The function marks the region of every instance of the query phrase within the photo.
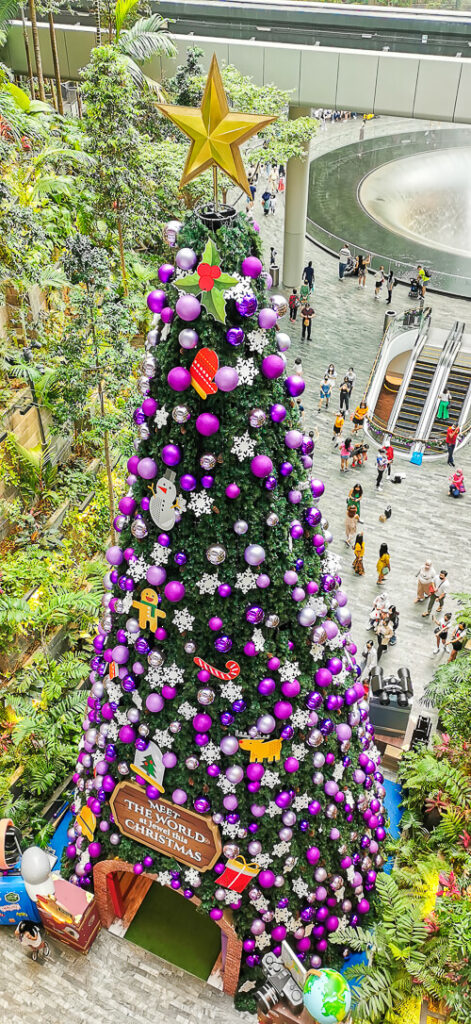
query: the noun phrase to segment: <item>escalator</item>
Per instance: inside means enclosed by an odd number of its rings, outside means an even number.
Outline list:
[[[394,446],[399,449],[408,450],[410,446],[410,438],[414,437],[437,366],[438,361],[441,353],[439,349],[425,345],[422,350],[415,364],[394,428]],[[409,436],[409,440],[402,442],[400,438],[401,433]]]
[[[460,423],[462,416],[463,406],[467,397],[471,382],[471,359],[464,353],[460,353],[458,357],[458,361],[453,364],[447,379],[446,388],[452,396],[449,408],[449,418],[448,423],[443,423],[435,419],[429,436],[432,439],[443,437],[446,432],[446,427],[451,423]]]

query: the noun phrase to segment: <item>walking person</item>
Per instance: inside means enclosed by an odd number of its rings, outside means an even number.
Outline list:
[[[302,341],[307,337],[307,340],[311,340],[311,336],[312,320],[315,315],[315,312],[308,300],[301,309],[302,327]]]
[[[331,384],[327,375],[326,375],[320,385],[320,396],[319,400],[318,413],[320,413],[323,405],[324,400],[326,403],[326,409],[328,409],[332,389]]]
[[[344,281],[344,275],[347,264],[350,257],[351,259],[351,253],[349,248],[346,242],[345,242],[339,253],[338,277],[340,281]]]
[[[363,560],[365,549],[364,541],[362,533],[357,533],[354,545],[354,560],[352,564],[355,574],[361,576],[365,575],[363,563]]]
[[[370,257],[365,255],[360,254],[358,258],[358,284],[359,288],[366,288],[366,282],[367,268],[370,263]]]
[[[387,293],[387,297],[386,304],[390,306],[392,299],[393,288],[397,285],[397,280],[394,275],[394,271],[390,270],[386,280]]]
[[[307,283],[309,288],[309,292],[313,291],[314,277],[314,269],[312,265],[312,261],[309,261],[307,265],[303,271],[303,280]]]
[[[352,417],[353,424],[354,424],[352,433],[357,433],[362,427],[367,416],[368,412],[368,407],[365,401],[363,399],[356,408]]]
[[[293,368],[294,374],[303,378],[303,367],[302,363],[301,358],[297,357],[294,361],[294,366]]]
[[[296,321],[297,317],[298,308],[300,304],[300,300],[297,293],[297,289],[294,287],[288,301],[289,309],[289,318],[292,322]]]
[[[388,551],[388,547],[386,543],[380,545],[379,556],[377,564],[377,572],[378,574],[377,585],[382,585],[386,576],[390,571],[390,557]]]
[[[336,442],[334,447],[338,447],[339,442],[342,429],[344,425],[344,418],[340,409],[335,419],[333,427],[333,431],[332,442]]]
[[[389,620],[393,630],[393,635],[390,641],[390,646],[394,646],[397,642],[397,638],[396,634],[399,626],[399,620],[400,618],[399,613],[395,605],[390,605],[388,611]]]
[[[437,413],[437,419],[440,420],[447,421],[449,418],[449,406],[451,399],[451,394],[447,388],[439,395],[439,405]]]
[[[327,368],[325,376],[328,377],[330,384],[333,389],[335,382],[337,375],[334,364],[332,362]]]
[[[385,448],[380,448],[377,455],[376,462],[377,475],[376,484],[376,490],[382,490],[382,483],[383,477],[388,465],[387,461],[387,457]]]
[[[432,653],[436,655],[441,651],[439,650],[445,651],[448,634],[451,624],[452,615],[451,612],[447,612],[442,618],[438,619],[434,617],[434,621],[436,625],[434,632],[436,642],[436,646]]]
[[[391,621],[388,616],[383,619],[381,619],[376,628],[376,633],[378,638],[377,657],[379,662],[384,654],[388,649],[394,633]]]
[[[351,455],[352,451],[352,442],[351,438],[347,438],[340,444],[340,472],[348,472],[348,460]]]
[[[360,483],[356,483],[351,489],[348,496],[347,501],[347,505],[354,505],[357,513],[360,518],[361,514],[361,499],[363,495],[363,489]],[[361,517],[358,521],[362,522]]]
[[[446,595],[449,589],[448,572],[444,570],[441,570],[438,576],[436,576],[430,585],[429,590],[430,595],[428,603],[427,610],[422,615],[422,617],[428,617],[433,609],[435,602],[437,602],[437,609],[440,613],[442,610]]]
[[[340,386],[339,393],[339,397],[340,411],[348,411],[349,407],[349,403],[351,390],[350,384],[346,376]]]
[[[451,652],[447,664],[455,660],[458,654],[462,649],[464,645],[466,637],[466,623],[462,621],[457,623],[452,635],[449,643],[447,643],[447,648],[451,647]]]
[[[383,283],[385,279],[384,272],[384,267],[385,266],[381,265],[376,275],[375,282],[375,287],[374,298],[379,299],[380,290],[381,290]]]
[[[430,597],[431,590],[430,589],[433,584],[437,574],[431,560],[427,559],[416,574],[417,582],[417,593],[413,603],[418,603],[422,602]]]
[[[269,205],[270,213],[274,215],[276,211],[277,199],[277,195],[278,194],[274,193],[270,196]]]
[[[446,443],[448,454],[447,464],[455,467],[454,458],[454,452],[459,434],[459,428],[457,424],[453,423],[448,426],[446,436]]]
[[[345,523],[345,544],[349,547],[351,547],[357,532],[357,525],[359,518],[354,505],[349,505],[346,510]]]
[[[350,395],[352,391],[355,384],[356,378],[356,374],[353,367],[349,367],[349,368],[344,378],[349,381],[350,387]]]
[[[360,679],[369,679],[377,666],[377,654],[373,640],[368,640],[361,654],[361,660],[360,664],[361,672]]]

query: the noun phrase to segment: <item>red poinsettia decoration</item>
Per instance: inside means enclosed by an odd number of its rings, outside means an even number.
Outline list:
[[[202,262],[197,267],[197,271],[199,278],[199,286],[202,291],[210,291],[213,289],[215,282],[221,275],[221,268],[216,265],[212,265]]]

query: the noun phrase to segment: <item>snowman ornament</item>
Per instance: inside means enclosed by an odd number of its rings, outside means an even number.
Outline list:
[[[156,526],[161,529],[167,531],[171,530],[175,524],[177,501],[177,494],[175,484],[175,473],[168,471],[157,481],[154,493],[150,501],[149,512],[152,519]]]

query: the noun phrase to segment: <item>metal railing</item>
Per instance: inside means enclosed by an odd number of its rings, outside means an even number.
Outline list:
[[[312,242],[319,245],[337,258],[338,253],[346,241],[353,257],[368,252],[371,262],[367,272],[374,274],[382,264],[388,274],[392,269],[399,283],[409,286],[411,279],[416,277],[417,263],[405,262],[384,254],[378,253],[357,244],[344,236],[337,236],[308,217],[306,237]],[[463,275],[449,273],[436,269],[430,264],[433,277],[433,283],[427,286],[428,291],[450,294],[459,297],[471,297],[471,278]],[[459,282],[459,291],[457,291],[456,282]],[[310,234],[310,226],[314,230]]]

